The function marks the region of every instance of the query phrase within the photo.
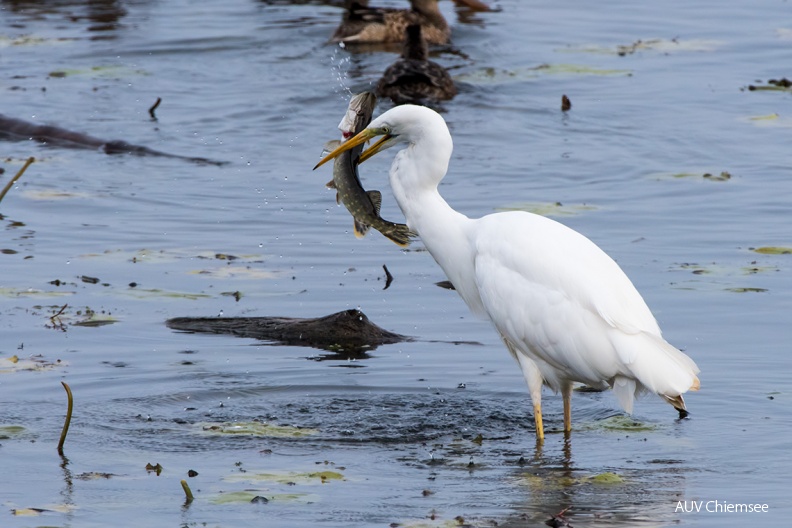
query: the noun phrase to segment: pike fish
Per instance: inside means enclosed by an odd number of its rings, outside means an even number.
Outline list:
[[[360,239],[373,227],[399,246],[406,247],[416,234],[405,225],[384,220],[380,215],[382,197],[379,190],[366,191],[361,184],[358,173],[359,158],[363,148],[362,143],[334,159],[333,180],[327,183],[327,187],[337,189],[337,203],[343,203],[354,219],[354,235]],[[343,134],[344,139],[348,139],[366,128],[371,120],[377,98],[371,92],[364,92],[353,97],[350,101],[347,112],[338,127]],[[336,140],[325,145],[325,149],[332,150],[342,143]]]

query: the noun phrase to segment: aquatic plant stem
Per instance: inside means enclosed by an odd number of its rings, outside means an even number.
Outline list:
[[[65,419],[64,424],[58,445],[58,453],[60,456],[64,456],[63,447],[70,424],[73,408],[73,396],[70,388],[68,384],[64,382],[61,382],[65,390],[66,390],[68,403],[67,409],[67,413]]]
[[[194,499],[194,497],[188,484],[185,480],[181,480],[181,485],[183,489],[186,496],[186,501],[187,503],[191,503]]]
[[[25,163],[22,167],[13,178],[9,181],[5,187],[0,193],[0,202],[18,179],[19,180],[27,168],[35,161],[35,157],[29,157]]]

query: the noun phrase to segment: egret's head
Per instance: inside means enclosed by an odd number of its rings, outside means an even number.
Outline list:
[[[368,127],[333,150],[314,167],[315,169],[344,152],[374,138],[381,138],[361,154],[359,161],[362,163],[377,153],[399,143],[412,143],[420,140],[429,125],[440,126],[448,134],[443,118],[433,110],[422,106],[408,105],[400,105],[389,110],[370,123]]]

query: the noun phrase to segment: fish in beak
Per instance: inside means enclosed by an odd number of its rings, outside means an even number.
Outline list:
[[[378,136],[384,136],[360,155],[359,163],[365,161],[382,149],[386,142],[394,137],[388,133],[388,128],[367,128],[343,143],[324,157],[314,168],[314,170],[343,153],[365,142]]]

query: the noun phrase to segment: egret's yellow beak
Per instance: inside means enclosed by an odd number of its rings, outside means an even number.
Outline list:
[[[344,152],[349,150],[377,136],[383,135],[383,138],[377,142],[360,155],[359,164],[374,155],[391,136],[379,129],[375,129],[367,128],[343,143],[322,159],[314,168],[314,170],[329,161],[335,158]]]

